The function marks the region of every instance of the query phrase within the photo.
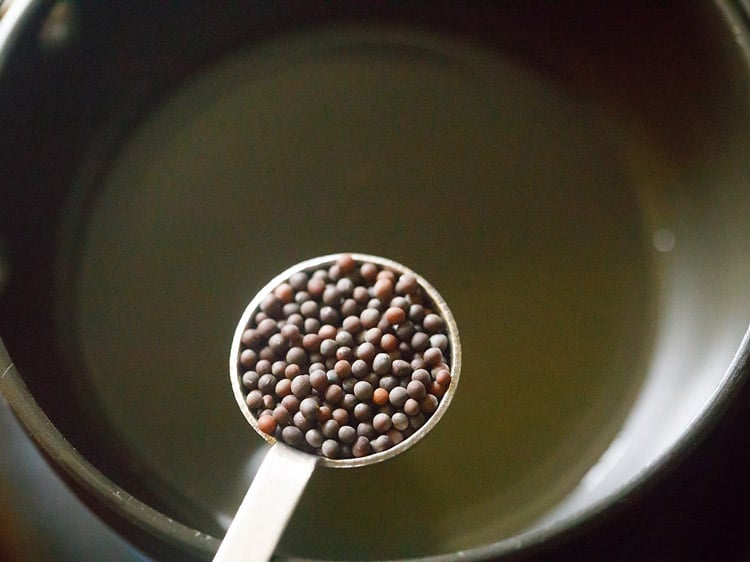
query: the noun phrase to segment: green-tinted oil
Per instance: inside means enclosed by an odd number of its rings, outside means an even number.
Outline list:
[[[282,542],[281,551],[300,556],[339,558],[410,557],[458,550],[497,541],[527,527],[564,497],[605,450],[623,421],[646,369],[656,290],[651,248],[629,162],[621,156],[621,131],[587,100],[575,98],[512,62],[464,44],[427,36],[350,30],[290,39],[228,59],[186,85],[145,120],[124,146],[87,216],[81,219],[80,264],[72,309],[93,400],[119,445],[155,479],[153,489],[189,523],[199,514],[216,522],[212,533],[224,529],[249,484],[248,463],[261,442],[236,407],[228,379],[228,350],[237,319],[255,292],[277,272],[303,259],[344,250],[382,255],[412,267],[437,287],[457,317],[464,350],[461,384],[450,410],[428,438],[395,460],[363,469],[316,471]]]

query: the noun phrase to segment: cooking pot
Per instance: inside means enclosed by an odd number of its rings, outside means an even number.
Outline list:
[[[307,257],[346,250],[387,256],[418,270],[438,288],[455,313],[464,344],[463,386],[439,426],[418,446],[381,467],[316,472],[278,549],[279,556],[328,559],[507,559],[554,548],[579,529],[592,526],[681,462],[697,447],[745,382],[748,365],[750,198],[747,3],[537,2],[484,4],[347,2],[327,3],[91,3],[15,0],[0,24],[0,389],[29,433],[57,470],[103,519],[157,559],[210,559],[265,450],[235,407],[225,371],[232,328],[245,305],[273,274]]]

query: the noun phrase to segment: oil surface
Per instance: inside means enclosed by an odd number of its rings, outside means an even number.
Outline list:
[[[620,426],[645,372],[657,281],[633,175],[620,149],[621,131],[595,107],[509,61],[473,46],[437,37],[356,29],[291,38],[237,55],[197,77],[150,115],[127,141],[81,226],[80,263],[72,311],[94,404],[120,444],[154,479],[153,490],[191,522],[197,511],[216,523],[209,533],[225,529],[249,482],[254,453],[263,446],[234,404],[227,371],[229,343],[239,315],[258,289],[279,271],[303,259],[340,251],[357,251],[390,257],[416,270],[437,287],[456,316],[464,349],[461,387],[444,419],[425,440],[393,461],[359,470],[317,470],[282,543],[283,552],[300,556],[339,558],[407,557],[453,551],[493,542],[527,527],[563,498],[602,454]]]

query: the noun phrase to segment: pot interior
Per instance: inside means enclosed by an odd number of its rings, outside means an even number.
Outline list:
[[[291,14],[243,14],[277,23],[270,34],[257,21],[251,38],[236,29],[173,60],[186,39],[173,39],[143,62],[151,28],[132,46],[116,43],[134,31],[111,17],[116,30],[103,53],[88,56],[85,72],[73,80],[83,96],[126,82],[108,65],[132,63],[135,80],[124,94],[85,112],[70,92],[61,101],[41,100],[84,150],[67,148],[43,170],[14,176],[35,190],[3,194],[14,210],[3,233],[8,279],[1,297],[1,337],[45,412],[80,452],[122,488],[199,531],[222,537],[265,449],[234,404],[226,366],[232,331],[247,302],[278,271],[309,257],[347,250],[383,255],[410,266],[435,284],[456,315],[464,348],[462,383],[450,410],[428,438],[391,462],[354,470],[317,470],[280,545],[280,554],[315,558],[399,558],[468,551],[562,522],[603,501],[660,459],[711,404],[743,339],[750,314],[748,247],[749,168],[741,153],[748,133],[747,69],[719,8],[614,5],[604,10],[583,2],[571,11],[546,5],[443,18],[397,10],[369,18],[351,6],[351,19],[322,14],[281,26]],[[46,56],[40,81],[58,79],[53,70],[71,54]],[[58,145],[36,116],[42,141],[30,163]],[[92,14],[80,10],[75,24],[84,31]],[[184,15],[162,14],[176,30]]]

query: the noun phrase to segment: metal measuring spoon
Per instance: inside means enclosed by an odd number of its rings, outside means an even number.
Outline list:
[[[392,458],[416,444],[435,426],[449,406],[458,384],[461,365],[461,350],[457,325],[453,316],[445,301],[431,284],[414,272],[399,263],[377,256],[353,253],[323,256],[302,262],[281,273],[260,290],[244,311],[234,335],[229,360],[231,383],[238,405],[251,426],[272,446],[266,455],[221,544],[214,561],[265,561],[271,557],[309,479],[316,467],[347,468],[366,466]],[[262,431],[246,400],[247,392],[243,385],[240,355],[243,349],[242,335],[251,325],[265,298],[296,273],[327,269],[343,256],[351,256],[357,264],[370,263],[399,275],[406,274],[413,276],[432,310],[442,318],[448,344],[451,380],[436,409],[425,423],[402,441],[385,450],[351,458],[330,458],[295,448]]]

